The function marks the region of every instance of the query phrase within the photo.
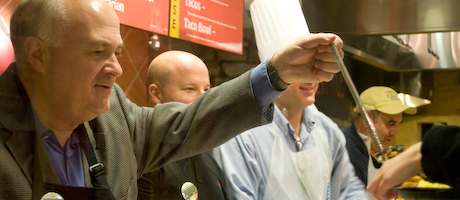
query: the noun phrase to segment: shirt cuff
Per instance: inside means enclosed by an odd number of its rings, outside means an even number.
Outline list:
[[[252,86],[254,97],[259,106],[259,109],[267,108],[279,95],[281,95],[284,90],[282,91],[276,91],[273,87],[270,82],[270,79],[267,72],[266,65],[266,61],[264,61],[254,68],[253,69],[250,73],[251,84]]]

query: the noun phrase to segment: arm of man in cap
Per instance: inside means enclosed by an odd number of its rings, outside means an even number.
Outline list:
[[[398,193],[394,191],[389,191],[389,189],[409,179],[409,178],[422,172],[421,163],[421,154],[420,152],[422,144],[421,142],[413,145],[402,153],[395,157],[385,162],[384,163],[372,180],[367,189],[369,193],[373,195],[377,200],[390,199],[397,197]]]
[[[460,173],[458,169],[460,164],[460,158],[459,160],[460,150],[460,127],[454,126],[436,126],[428,131],[424,136],[423,141],[415,144],[399,155],[385,162],[369,185],[368,190],[372,195],[378,199],[387,199],[397,196],[396,192],[389,191],[390,188],[402,183],[411,177],[418,174],[425,173],[428,181],[435,182],[445,183],[455,188],[460,188]]]

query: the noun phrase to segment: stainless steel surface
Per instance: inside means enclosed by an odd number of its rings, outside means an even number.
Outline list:
[[[352,58],[382,69],[389,71],[414,71],[432,69],[460,69],[460,32],[440,32],[434,33],[400,35],[396,36],[402,40],[408,37],[410,38],[406,45],[401,44],[394,36],[344,36],[343,39],[346,44],[343,49],[346,54]]]
[[[450,69],[455,68],[460,69],[460,32],[441,32],[443,33],[421,34],[417,34],[411,35],[411,44],[412,44],[416,60],[412,64],[419,63],[420,69]],[[415,69],[416,65],[410,66],[398,66],[397,69],[409,69],[407,68]],[[427,51],[429,47],[435,52],[439,59],[438,59]],[[460,21],[460,17],[456,20]],[[458,8],[460,12],[460,7],[458,7]]]
[[[343,49],[349,57],[388,71],[416,71],[434,69],[460,69],[460,22],[460,0],[405,0],[401,1],[393,0],[303,0],[302,7],[310,32],[333,32],[341,36],[346,44]]]
[[[376,130],[374,125],[366,111],[362,102],[359,96],[359,94],[353,82],[343,61],[334,43],[331,45],[331,49],[333,53],[338,64],[345,81],[356,104],[358,109],[359,109],[361,117],[363,118],[367,128],[375,145],[376,145],[378,152],[376,155],[379,161],[382,162],[386,160],[387,160],[387,150],[383,148],[383,146],[380,141],[378,135],[376,134]]]
[[[460,27],[460,1],[456,0],[303,0],[302,5],[307,22],[311,32],[334,32],[340,35],[382,35],[403,34],[460,31]]]

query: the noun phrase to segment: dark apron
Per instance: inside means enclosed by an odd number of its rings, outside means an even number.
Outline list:
[[[37,147],[38,144],[35,144],[34,159],[33,188],[32,200],[40,200],[47,192],[55,192],[62,196],[64,200],[115,200],[115,198],[110,190],[106,180],[104,166],[98,162],[85,129],[83,125],[80,125],[77,129],[77,133],[80,140],[80,145],[84,152],[88,160],[90,167],[91,180],[93,187],[77,187],[45,183],[43,180],[40,163],[38,160]],[[39,140],[34,140],[37,142],[42,142]]]

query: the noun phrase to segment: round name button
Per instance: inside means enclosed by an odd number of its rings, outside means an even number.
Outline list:
[[[64,198],[59,194],[55,192],[49,192],[45,194],[40,200],[64,200]]]

